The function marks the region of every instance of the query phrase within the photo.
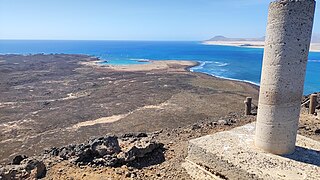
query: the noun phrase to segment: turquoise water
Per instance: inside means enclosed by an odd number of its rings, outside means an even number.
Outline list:
[[[101,62],[101,64],[105,64],[120,65],[127,65],[142,64],[147,64],[150,62],[144,62],[139,60],[141,59],[112,59],[105,61]]]
[[[163,42],[141,41],[34,41],[0,40],[0,53],[4,54],[11,53],[24,54],[47,53],[86,54],[96,56],[105,60],[110,64],[141,64],[146,63],[138,61],[147,59],[154,60],[191,60],[199,62],[200,65],[191,69],[191,71],[200,72],[220,77],[250,82],[259,85],[263,54],[263,49],[225,46],[214,46],[204,45],[199,42]],[[320,91],[320,53],[311,52],[309,55],[304,93],[307,94]]]

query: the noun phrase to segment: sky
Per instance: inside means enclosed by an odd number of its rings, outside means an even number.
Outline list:
[[[43,39],[66,40],[149,40],[196,41],[209,39],[217,35],[223,35],[229,37],[241,37],[245,38],[262,37],[265,33],[269,0],[0,0],[0,39]],[[320,8],[317,6],[316,11],[314,30],[314,34],[320,34]]]

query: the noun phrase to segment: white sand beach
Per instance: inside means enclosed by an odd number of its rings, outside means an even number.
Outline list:
[[[204,41],[203,44],[208,45],[215,45],[230,46],[243,47],[260,48],[264,48],[264,42],[262,41]],[[310,52],[320,52],[320,43],[311,43],[310,50]]]
[[[103,65],[103,66],[108,68],[109,69],[119,71],[124,71],[128,72],[133,71],[149,71],[156,70],[175,71],[181,71],[181,72],[185,71],[185,68],[189,67],[196,66],[198,63],[194,61],[186,61],[174,60],[170,60],[154,61],[150,60],[148,64],[144,64],[126,65]]]

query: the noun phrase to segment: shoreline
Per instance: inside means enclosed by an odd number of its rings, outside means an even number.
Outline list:
[[[187,72],[198,73],[210,76],[215,78],[248,84],[258,89],[260,88],[260,84],[251,81],[239,79],[230,78],[211,74],[203,72],[196,72],[191,69],[200,65],[201,65],[201,62],[193,60],[158,60],[144,59],[150,63],[146,64],[132,64],[124,65],[100,64],[108,60],[104,59],[100,59],[101,57],[91,55],[83,54],[73,54],[55,53],[51,53],[45,54],[47,53],[24,54],[9,53],[7,54],[0,54],[0,55],[4,56],[17,55],[25,56],[44,55],[75,55],[86,56],[91,60],[83,62],[83,61],[78,64],[91,66],[93,67],[97,67],[108,68],[108,69],[113,71],[130,72],[148,72],[155,70],[161,71],[168,69],[172,69],[172,67],[168,67],[171,65],[176,66],[183,66],[185,67],[175,68],[177,70],[171,72],[181,72],[185,71]],[[161,65],[158,67],[154,66],[153,67],[154,63],[156,63],[156,65]],[[225,45],[228,46],[237,46],[235,45]],[[250,48],[254,48],[256,47],[252,47]]]
[[[204,41],[200,43],[204,45],[209,45],[226,46],[238,47],[251,48],[264,48],[264,42],[262,41]],[[320,52],[320,43],[311,43],[309,52]]]
[[[132,64],[124,65],[100,64],[100,63],[105,61],[101,60],[97,60],[99,61],[94,61],[86,63],[83,63],[92,66],[107,68],[111,70],[117,71],[128,72],[139,72],[157,70],[166,70],[166,68],[171,68],[168,66],[172,65],[185,66],[182,70],[193,73],[198,73],[219,79],[226,80],[248,84],[254,87],[259,89],[260,85],[257,83],[251,81],[239,79],[230,78],[211,74],[203,72],[197,72],[192,70],[192,68],[196,67],[202,64],[201,63],[201,62],[193,60],[148,60],[149,64]],[[154,68],[154,65],[161,65],[157,68]]]
[[[260,84],[252,82],[247,80],[243,80],[231,78],[220,76],[213,75],[208,73],[202,72],[197,72],[191,71],[189,72],[195,73],[199,73],[213,77],[225,80],[233,81],[238,82],[245,83],[253,86],[257,88],[260,88]]]
[[[163,70],[167,71],[171,71],[172,67],[174,71],[190,71],[190,68],[198,66],[200,63],[196,61],[186,60],[148,60],[149,63],[145,64],[133,64],[121,65],[105,64],[101,64],[101,61],[98,61],[92,62],[96,65],[106,68],[110,70],[125,72],[130,72],[159,71]]]
[[[29,53],[24,54],[22,53],[9,53],[1,54],[0,52],[0,56],[25,56],[23,57],[42,55],[58,55],[69,56],[85,56],[90,60],[86,61],[79,62],[80,65],[88,65],[94,67],[106,67],[113,71],[134,72],[134,71],[133,69],[132,71],[130,66],[136,66],[136,67],[148,65],[149,64],[136,64],[120,65],[116,65],[100,64],[105,61],[106,63],[107,59],[101,59],[101,57],[92,55],[84,54],[76,54],[54,53],[33,53],[35,54]],[[239,79],[230,78],[211,74],[203,72],[196,72],[191,69],[200,65],[201,65],[201,62],[194,60],[159,60],[143,59],[151,63],[154,62],[170,62],[171,65],[186,66],[184,67],[176,68],[176,70],[171,72],[183,72],[183,71],[195,73],[199,73],[220,79],[249,84],[258,89],[260,88],[260,84],[251,81]],[[139,70],[140,72],[147,71],[158,70],[162,71],[166,69],[167,68],[172,69],[171,67],[167,66],[165,69],[164,67],[157,69],[151,69]],[[252,46],[252,47],[239,46],[232,44],[234,45],[220,45],[223,46],[244,47],[247,48],[257,48]],[[125,69],[123,70],[115,70],[118,69],[113,67],[120,67]],[[305,93],[302,95],[306,95],[311,93]],[[182,62],[185,64],[180,64],[180,62]],[[256,47],[259,48],[264,48],[262,47]],[[214,44],[209,44],[212,45],[216,45]],[[319,44],[320,47],[320,43],[316,43]]]
[[[79,64],[84,65],[86,65],[94,67],[100,67],[107,68],[114,71],[121,71],[132,72],[136,71],[140,72],[144,71],[161,70],[165,70],[165,68],[169,68],[169,66],[165,67],[164,66],[169,65],[164,62],[169,62],[169,64],[174,65],[174,64],[179,65],[186,66],[182,68],[185,71],[194,73],[198,73],[206,75],[220,79],[244,83],[254,86],[255,88],[259,88],[260,86],[259,84],[246,80],[237,79],[220,76],[215,75],[203,72],[195,72],[191,69],[200,65],[201,65],[201,62],[193,60],[157,60],[145,59],[150,63],[146,64],[132,64],[124,65],[100,64],[108,60],[104,59],[100,59],[101,57],[91,55],[83,54],[75,54],[53,53],[45,53],[25,54],[13,53],[10,53],[6,54],[0,54],[1,55],[5,56],[16,55],[26,56],[41,55],[75,55],[86,56],[92,60],[84,62],[79,62]],[[156,69],[148,68],[149,67],[147,66],[151,64],[156,62],[161,62],[161,67],[159,69],[155,68]],[[134,68],[131,66],[135,66]],[[182,64],[180,63],[183,62]]]
[[[259,84],[250,81],[238,79],[236,79],[210,74],[203,72],[195,72],[191,69],[200,65],[201,65],[201,62],[194,60],[158,60],[144,59],[151,63],[145,64],[132,64],[124,65],[100,64],[103,62],[108,61],[105,59],[101,59],[101,57],[85,54],[76,54],[54,53],[24,53],[26,54],[20,53],[8,53],[2,54],[0,53],[1,56],[12,56],[10,55],[19,56],[26,56],[47,55],[65,55],[86,56],[91,60],[87,61],[83,61],[78,63],[81,65],[85,65],[95,67],[99,67],[108,68],[111,70],[118,71],[125,71],[129,72],[140,71],[140,72],[145,71],[157,70],[157,69],[151,69],[148,70],[148,68],[137,70],[132,69],[132,66],[136,66],[135,69],[144,68],[142,67],[147,66],[155,62],[161,62],[162,67],[158,69],[158,70],[164,70],[164,63],[162,62],[169,62],[169,64],[176,64],[184,66],[186,67],[181,68],[185,71],[195,73],[199,73],[220,79],[233,81],[238,82],[246,83],[258,88],[260,87]],[[183,62],[183,64],[179,63]],[[165,68],[169,68],[168,66]],[[121,68],[125,68],[123,69],[121,70]]]

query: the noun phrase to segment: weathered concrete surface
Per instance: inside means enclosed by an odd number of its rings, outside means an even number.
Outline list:
[[[300,110],[300,103],[302,95],[309,49],[313,23],[315,4],[314,0],[281,0],[270,3],[269,12],[262,73],[261,80],[257,121],[257,129],[255,139],[255,145],[264,150],[276,154],[289,154],[293,152],[295,148],[296,137]]]
[[[233,129],[229,131],[221,132],[215,134],[202,137],[189,141],[189,145],[187,163],[190,161],[189,166],[195,163],[205,169],[205,173],[198,173],[199,169],[186,168],[193,178],[197,174],[206,174],[210,172],[215,176],[222,178],[233,179],[291,179],[320,179],[320,143],[309,138],[298,135],[297,138],[297,145],[296,150],[293,154],[285,156],[280,156],[265,152],[254,146],[255,122],[244,126]],[[202,177],[210,177],[206,175]],[[185,163],[183,166],[186,167]]]
[[[205,167],[201,167],[201,166],[194,163],[193,162],[186,159],[186,161],[182,163],[182,167],[186,169],[186,170],[193,179],[210,180],[221,180],[223,179],[215,175],[211,172],[207,170],[206,169]]]

